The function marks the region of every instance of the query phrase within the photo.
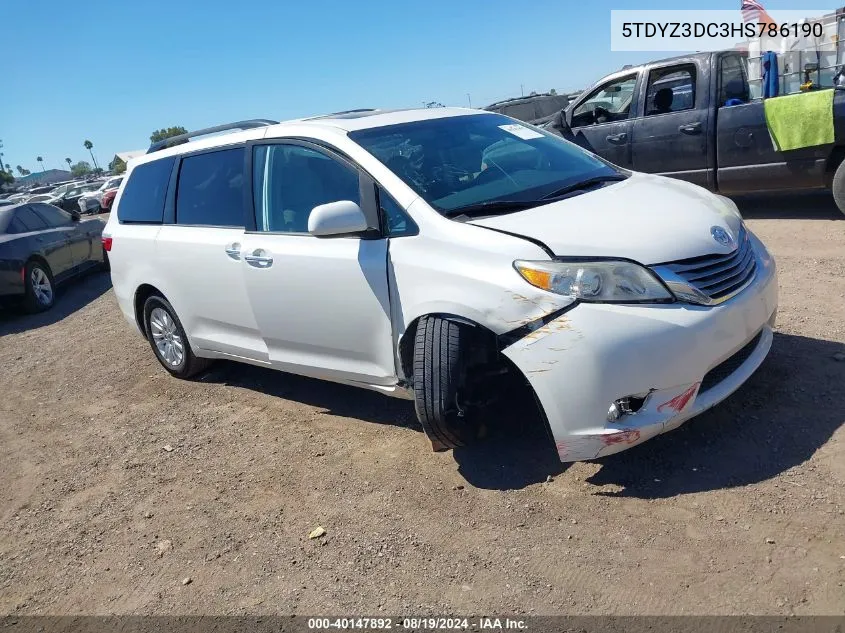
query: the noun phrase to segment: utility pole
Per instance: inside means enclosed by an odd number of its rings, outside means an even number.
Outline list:
[[[522,84],[520,84],[521,92],[521,96],[524,97],[524,85]]]
[[[470,93],[467,93],[468,102],[469,106],[469,108],[472,108],[471,98]]]

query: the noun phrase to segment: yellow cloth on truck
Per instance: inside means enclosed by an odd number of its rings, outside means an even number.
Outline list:
[[[775,147],[779,152],[834,143],[833,99],[834,89],[808,92],[764,99],[764,107],[766,122]]]

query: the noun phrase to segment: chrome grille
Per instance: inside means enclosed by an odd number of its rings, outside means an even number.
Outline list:
[[[671,277],[683,283],[693,291],[682,298],[698,303],[714,304],[727,300],[742,290],[753,280],[757,265],[753,249],[746,230],[742,227],[737,238],[738,247],[732,253],[725,255],[714,255],[691,258],[670,263],[654,268],[668,283]],[[698,300],[692,297],[697,296]]]

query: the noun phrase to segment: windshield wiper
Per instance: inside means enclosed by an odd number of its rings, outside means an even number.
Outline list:
[[[493,200],[484,202],[457,207],[443,212],[448,217],[482,215],[490,215],[513,212],[539,206],[545,202],[542,200]]]
[[[628,177],[620,174],[614,174],[612,175],[596,176],[561,188],[543,196],[542,200],[546,201],[564,196],[575,191],[586,190],[607,182],[625,181]]]

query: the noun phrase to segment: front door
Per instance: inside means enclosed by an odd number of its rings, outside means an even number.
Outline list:
[[[377,235],[372,239],[361,237],[318,238],[308,234],[308,218],[314,206],[341,200],[351,200],[361,205],[359,173],[350,163],[328,151],[305,143],[256,144],[253,148],[253,190],[256,230],[247,232],[242,243],[242,268],[250,303],[273,365],[279,369],[332,380],[388,385],[396,383],[387,276],[387,240]]]
[[[706,89],[697,90],[697,70],[693,63],[683,64],[650,69],[643,105],[638,109],[643,113],[633,121],[632,140],[633,169],[648,173],[654,173],[686,180],[705,187],[710,186],[713,176],[708,153],[708,107],[709,101]]]
[[[570,125],[575,142],[614,164],[624,168],[631,168],[630,132],[631,128],[630,116],[637,75],[632,74],[612,79],[595,90],[584,100],[576,105],[572,113]]]

